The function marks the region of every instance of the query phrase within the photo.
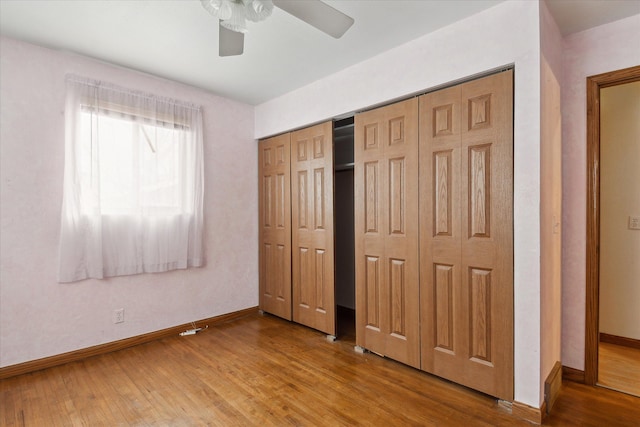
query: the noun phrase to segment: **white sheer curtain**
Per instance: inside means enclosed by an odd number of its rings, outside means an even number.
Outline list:
[[[64,189],[61,223],[59,281],[64,282],[148,272],[160,272],[203,265],[203,152],[202,117],[200,107],[122,88],[110,84],[74,76],[66,76],[67,93],[65,112],[65,156]]]

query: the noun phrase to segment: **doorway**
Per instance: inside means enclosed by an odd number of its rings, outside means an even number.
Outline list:
[[[585,383],[592,385],[599,385],[632,394],[640,394],[633,376],[640,376],[640,334],[636,329],[639,306],[624,308],[625,303],[639,300],[632,295],[639,281],[637,264],[632,257],[637,256],[640,239],[640,230],[636,229],[636,218],[640,214],[638,180],[633,178],[639,169],[638,137],[622,132],[625,121],[637,125],[637,113],[627,114],[631,106],[617,112],[614,105],[625,102],[638,103],[637,96],[629,96],[640,83],[640,66],[626,69],[587,78],[587,169],[588,173],[587,192],[587,255],[585,369]]]
[[[333,139],[334,147],[334,220],[335,234],[334,238],[335,250],[335,291],[336,313],[336,330],[337,336],[340,340],[355,343],[355,252],[354,227],[354,116],[334,121]]]

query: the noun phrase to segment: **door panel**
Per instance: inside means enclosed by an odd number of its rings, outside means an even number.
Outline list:
[[[467,225],[462,237],[462,282],[467,284],[468,305],[470,314],[468,327],[470,339],[468,365],[473,367],[467,385],[473,388],[506,400],[513,400],[513,126],[513,81],[512,70],[464,84],[462,88],[462,101],[463,105],[461,134],[463,154],[462,164],[463,192],[461,207],[463,224]],[[478,351],[473,352],[475,344]]]
[[[293,158],[291,163],[292,175],[296,177],[291,185],[294,201],[292,209],[293,269],[293,320],[331,335],[335,335],[335,306],[333,220],[333,152],[332,123],[328,122],[323,124],[291,133]]]
[[[459,324],[460,308],[462,304],[459,284],[461,275],[461,223],[460,202],[461,146],[460,137],[461,114],[460,85],[432,93],[420,98],[420,215],[421,325],[421,369],[449,378],[454,375],[459,366],[449,360],[456,361],[461,350]]]
[[[260,295],[259,302],[261,310],[291,320],[291,249],[290,168],[290,140],[288,134],[264,140],[259,142],[259,178],[261,182],[259,196],[260,216],[260,272],[259,277]]]
[[[357,115],[355,119],[355,185],[356,211],[356,345],[416,367],[420,364],[419,325],[418,240],[418,225],[417,100],[413,99]]]
[[[422,369],[505,400],[513,400],[513,207],[512,72],[508,71],[426,95],[420,98],[421,268]]]

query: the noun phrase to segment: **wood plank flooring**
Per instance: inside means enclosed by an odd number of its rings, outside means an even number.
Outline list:
[[[0,381],[0,426],[248,426],[259,425],[334,426],[361,425],[384,426],[531,426],[528,422],[518,420],[492,398],[373,354],[358,354],[353,351],[353,342],[349,338],[331,343],[319,332],[267,315],[254,315],[216,326],[193,336],[167,338],[120,351]],[[613,391],[569,382],[565,383],[551,415],[544,425],[617,426],[637,426],[640,419],[640,399]]]
[[[599,342],[598,373],[598,383],[599,385],[635,395],[640,398],[640,349],[617,345],[615,344]]]

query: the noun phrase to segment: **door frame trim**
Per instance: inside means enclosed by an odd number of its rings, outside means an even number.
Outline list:
[[[587,189],[586,246],[586,298],[585,337],[585,383],[589,385],[596,385],[598,373],[599,313],[599,303],[600,219],[600,89],[640,80],[640,65],[628,68],[587,77],[586,81],[587,99],[587,139],[586,143],[587,159]]]

